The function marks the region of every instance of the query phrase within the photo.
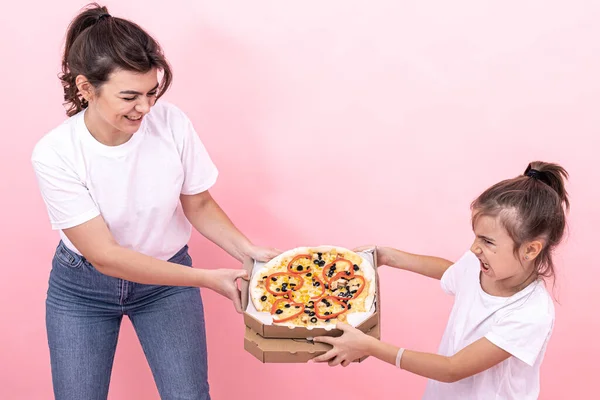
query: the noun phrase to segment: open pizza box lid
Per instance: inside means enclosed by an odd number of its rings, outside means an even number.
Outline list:
[[[257,334],[265,338],[305,339],[320,336],[337,336],[341,335],[341,331],[337,329],[313,328],[280,326],[271,324],[266,324],[256,317],[250,310],[254,308],[250,303],[249,294],[249,281],[242,280],[240,286],[241,292],[242,308],[244,311],[244,319],[245,325]],[[369,260],[375,268],[375,284],[376,282],[375,297],[373,307],[368,317],[354,327],[366,333],[379,324],[380,314],[379,278],[377,272],[378,263],[376,249],[372,248],[358,254]],[[250,258],[246,258],[243,265],[250,277],[259,263]]]
[[[283,339],[265,338],[248,328],[246,328],[244,343],[245,350],[264,363],[304,363],[328,351],[332,347],[324,343],[319,343],[306,339]],[[380,328],[378,324],[366,332],[366,334],[375,338],[380,339]],[[366,356],[356,361],[360,362],[367,358]]]

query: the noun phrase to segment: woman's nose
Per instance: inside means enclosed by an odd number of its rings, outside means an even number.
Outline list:
[[[149,99],[143,99],[143,100],[139,102],[136,106],[136,110],[141,113],[146,114],[148,113],[151,106],[151,100]]]

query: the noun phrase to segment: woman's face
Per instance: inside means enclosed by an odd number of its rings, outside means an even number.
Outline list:
[[[118,136],[122,134],[129,136],[137,132],[145,115],[149,112],[151,107],[155,104],[158,87],[157,70],[153,69],[146,73],[138,73],[130,71],[118,70],[112,73],[107,81],[99,88],[94,90],[89,102],[87,112],[91,112],[90,118],[96,127],[105,134]]]

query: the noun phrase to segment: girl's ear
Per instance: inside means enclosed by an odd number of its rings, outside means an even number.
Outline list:
[[[523,248],[522,255],[523,260],[528,261],[532,261],[539,255],[543,248],[543,242],[539,240],[534,240],[523,245],[522,248]]]

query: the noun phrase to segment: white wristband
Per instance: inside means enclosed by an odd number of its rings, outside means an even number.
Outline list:
[[[401,368],[401,365],[400,367],[402,357],[405,350],[404,348],[400,348],[398,351],[396,358],[396,360],[395,364],[397,368]]]

